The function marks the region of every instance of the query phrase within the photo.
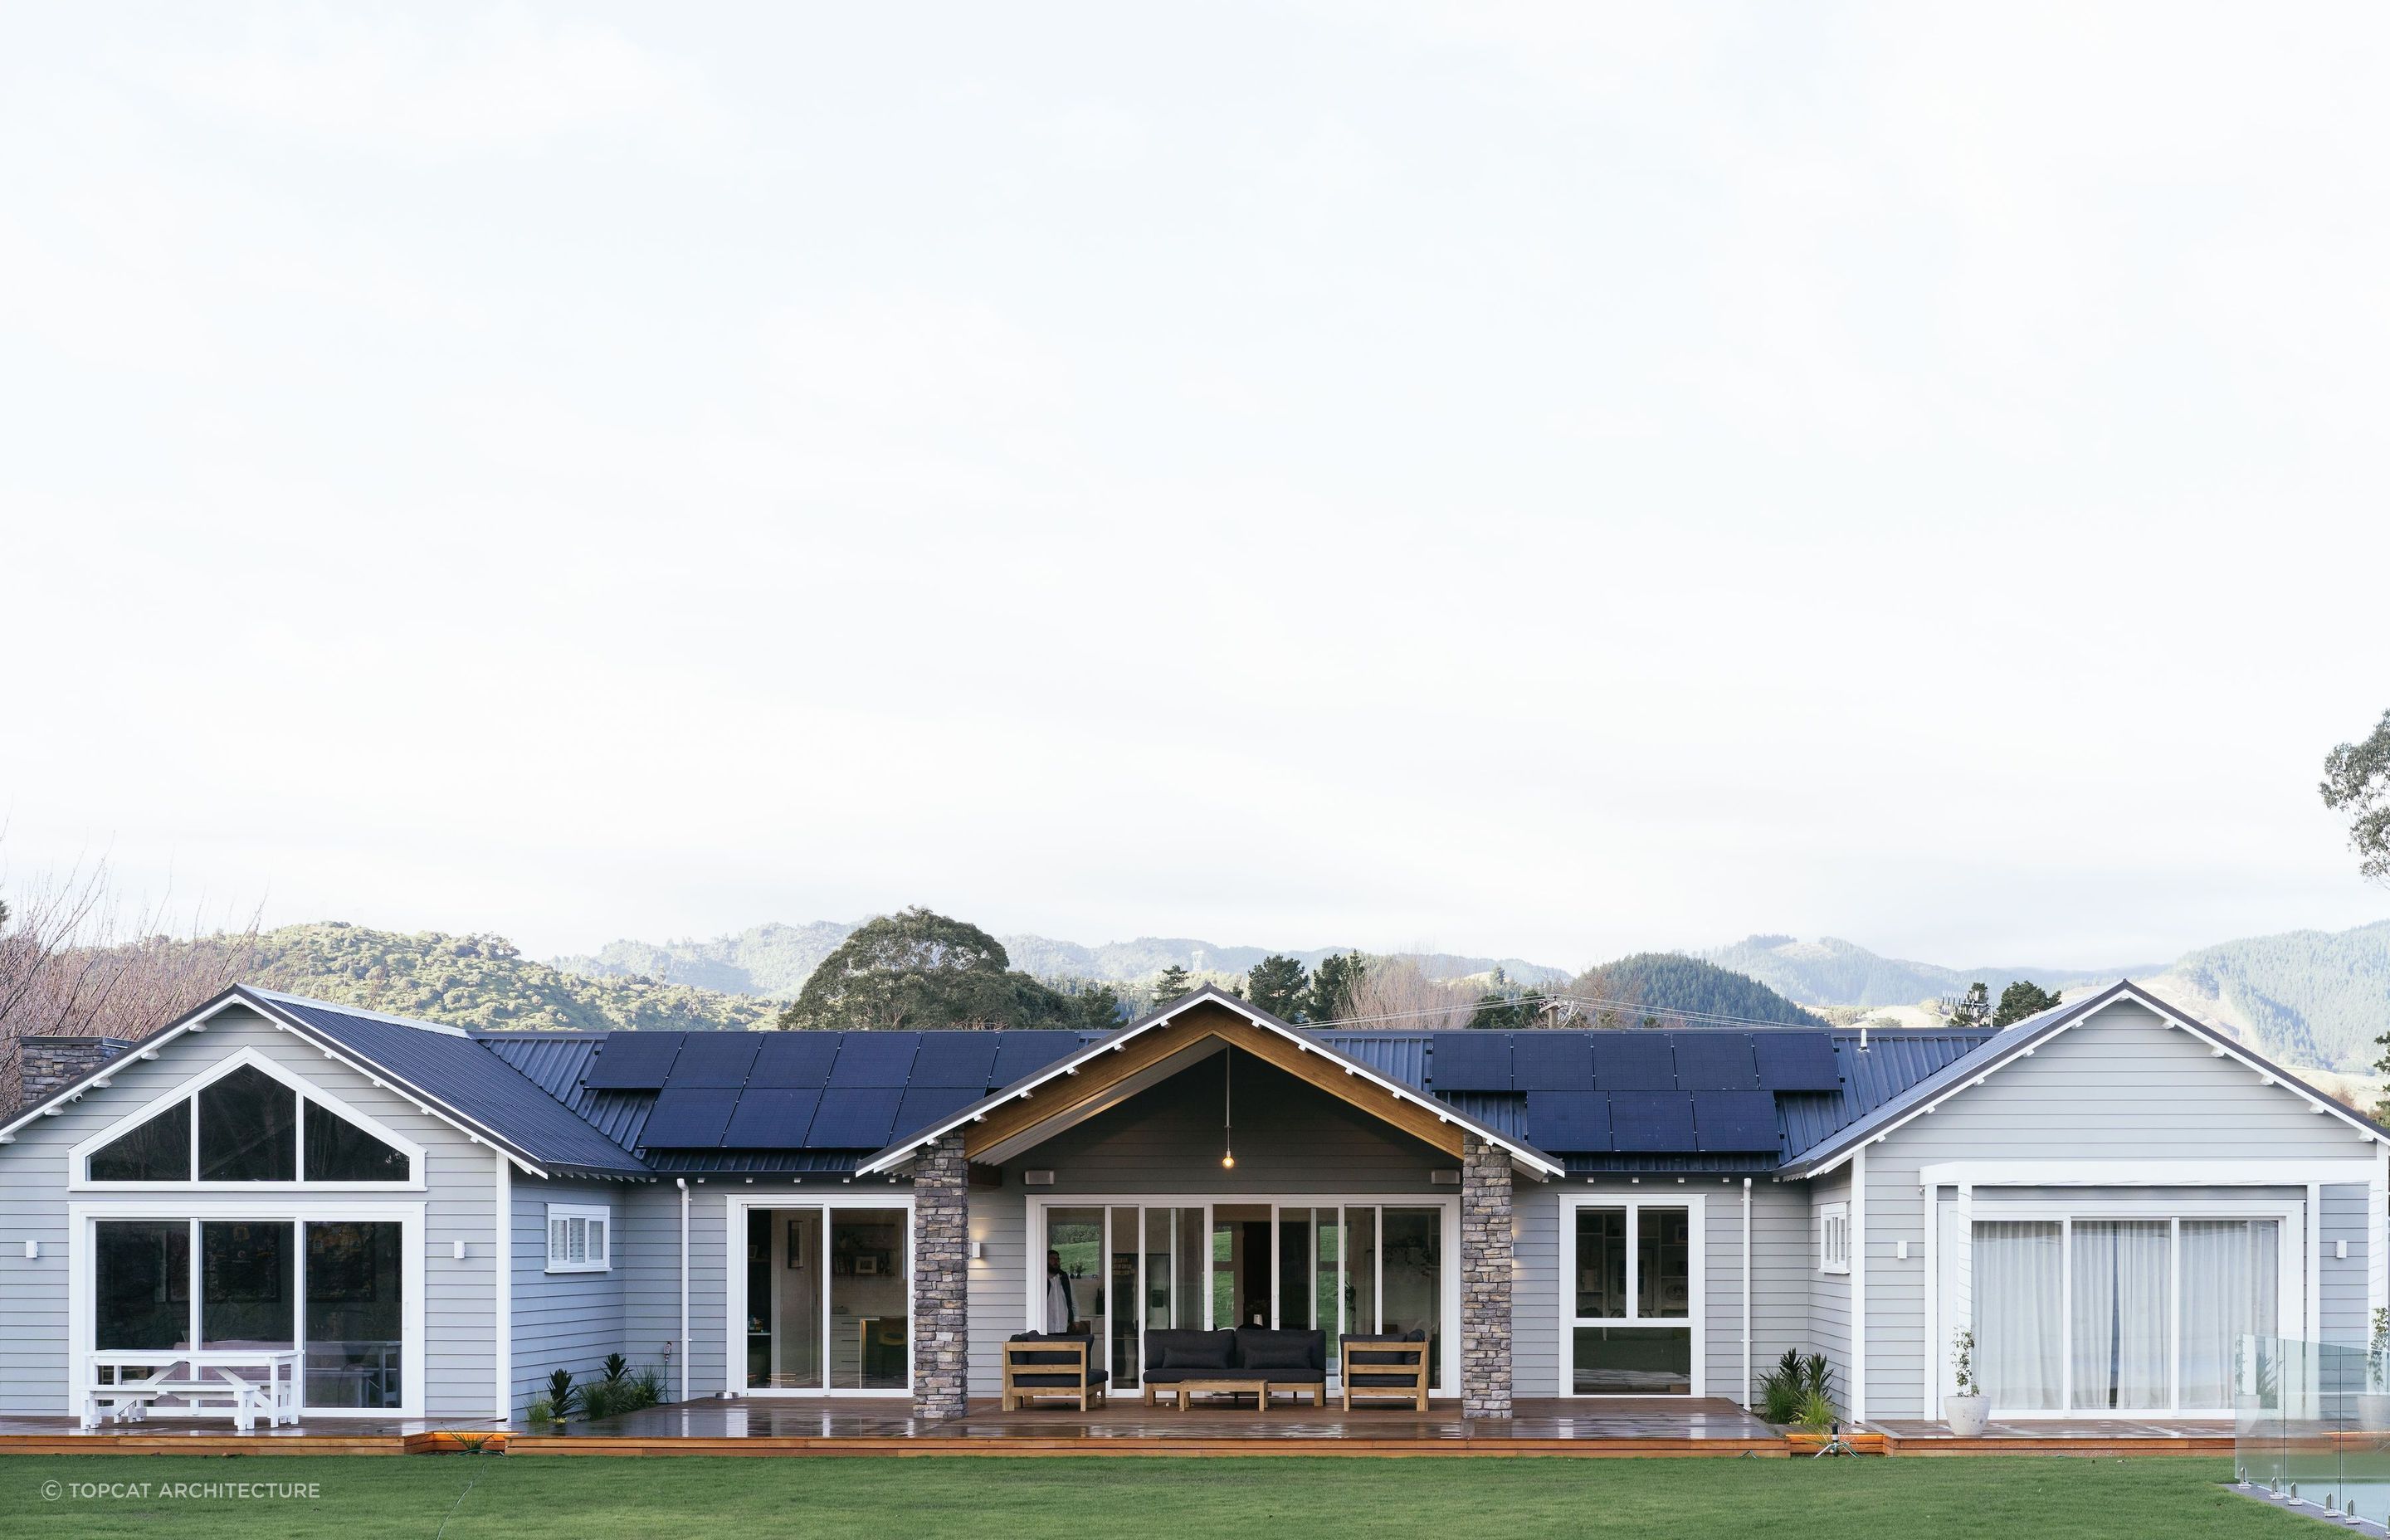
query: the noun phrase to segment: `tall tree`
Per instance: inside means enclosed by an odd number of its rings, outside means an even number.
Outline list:
[[[1283,1020],[1293,1020],[1299,1011],[1308,979],[1304,966],[1296,958],[1272,954],[1252,969],[1246,983],[1246,997],[1253,1006]]]
[[[2007,985],[1999,998],[1997,1008],[1991,1019],[1991,1025],[1997,1029],[2006,1027],[2061,1004],[2061,995],[2043,990],[2029,981],[2020,980]]]
[[[1124,1001],[1111,984],[1086,979],[1061,981],[1057,987],[1073,1024],[1085,1030],[1110,1032],[1120,1025],[1128,1013]]]
[[[1351,1015],[1353,1002],[1368,967],[1363,955],[1356,951],[1327,956],[1314,969],[1301,1007],[1304,1020],[1321,1024]]]
[[[1005,948],[982,928],[916,906],[866,922],[822,961],[776,1022],[783,1029],[843,1030],[1022,1026],[1045,1023],[1073,1014],[1063,995],[1029,975],[1012,970]]]
[[[1157,977],[1152,992],[1152,1004],[1157,1007],[1191,992],[1194,986],[1189,969],[1174,963],[1163,970]]]
[[[1474,1013],[1468,1022],[1469,1028],[1484,1030],[1518,1030],[1535,1027],[1546,1007],[1546,997],[1541,990],[1518,988],[1497,967],[1491,981],[1493,987],[1479,996]]]
[[[2328,753],[2319,794],[2328,809],[2345,815],[2349,820],[2351,848],[2360,857],[2360,872],[2375,881],[2390,882],[2390,712],[2386,712],[2369,737],[2359,742],[2340,744]]]

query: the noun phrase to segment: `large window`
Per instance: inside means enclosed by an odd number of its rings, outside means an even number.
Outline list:
[[[1589,1197],[1570,1203],[1563,1290],[1570,1309],[1568,1389],[1574,1394],[1684,1395],[1696,1394],[1701,1207],[1698,1198],[1654,1200]]]
[[[2234,1343],[2245,1334],[2272,1335],[2281,1329],[2281,1218],[2059,1216],[1974,1221],[1972,1238],[1974,1371],[1993,1409],[2002,1413],[2224,1412],[2230,1408]]]
[[[303,1355],[302,1405],[321,1409],[395,1409],[403,1406],[404,1319],[403,1226],[381,1221],[206,1220],[101,1220],[94,1223],[92,1347],[100,1352],[199,1350],[300,1351]]]
[[[84,1168],[90,1183],[271,1183],[409,1184],[413,1174],[410,1156],[328,1106],[251,1063],[241,1063],[88,1153]]]

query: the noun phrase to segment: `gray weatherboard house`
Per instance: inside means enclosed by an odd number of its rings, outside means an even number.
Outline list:
[[[1207,988],[1113,1032],[477,1033],[238,987],[135,1045],[51,1039],[28,1047],[28,1100],[0,1126],[0,1415],[54,1418],[115,1410],[94,1392],[142,1374],[223,1392],[157,1398],[148,1414],[475,1420],[519,1417],[554,1367],[587,1374],[610,1353],[664,1367],[671,1396],[882,1396],[940,1417],[997,1392],[1005,1338],[1063,1318],[1093,1336],[1116,1395],[1137,1385],[1149,1330],[1236,1325],[1424,1333],[1435,1392],[1472,1417],[1507,1417],[1513,1396],[1748,1398],[1758,1372],[1788,1348],[1828,1354],[1851,1418],[1938,1418],[1960,1327],[1999,1418],[2229,1414],[2244,1333],[2363,1343],[2371,1311],[2390,1303],[2389,1135],[2128,982],[1999,1032],[1750,1031],[1445,1033],[1296,1028]]]

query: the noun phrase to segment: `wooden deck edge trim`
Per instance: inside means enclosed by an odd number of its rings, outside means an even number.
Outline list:
[[[584,1438],[515,1440],[508,1456],[550,1455],[578,1457],[659,1457],[699,1456],[746,1457],[898,1457],[1036,1458],[1067,1457],[1491,1457],[1657,1458],[1790,1457],[1791,1450],[1781,1440],[1516,1440],[1459,1438],[1436,1440],[1060,1439],[952,1439],[900,1437],[863,1439],[608,1439]]]

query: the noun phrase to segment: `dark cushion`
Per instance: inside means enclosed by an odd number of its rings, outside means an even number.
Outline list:
[[[1081,1387],[1082,1382],[1077,1373],[1073,1371],[1066,1373],[1015,1373],[1011,1382],[1017,1387],[1052,1388],[1076,1390]],[[1087,1374],[1085,1383],[1089,1386],[1104,1385],[1108,1380],[1108,1372],[1098,1367]]]
[[[1235,1339],[1231,1332],[1188,1329],[1157,1329],[1145,1332],[1145,1367],[1149,1371],[1166,1368],[1179,1369],[1225,1368],[1231,1363]]]
[[[1414,1354],[1357,1351],[1358,1344],[1374,1343],[1409,1343],[1426,1341],[1424,1328],[1407,1333],[1346,1334],[1342,1340],[1344,1343],[1357,1346],[1350,1357],[1353,1364],[1401,1365],[1407,1367],[1419,1360]],[[1355,1383],[1365,1383],[1364,1380],[1356,1375]]]
[[[1229,1367],[1226,1344],[1189,1344],[1182,1346],[1166,1346],[1163,1351],[1163,1368],[1190,1371],[1209,1369],[1227,1370]]]
[[[1350,1378],[1349,1384],[1354,1388],[1388,1388],[1414,1392],[1418,1386],[1418,1378],[1407,1372],[1394,1375],[1356,1373]]]
[[[1271,1369],[1304,1369],[1324,1368],[1325,1332],[1299,1329],[1276,1330],[1257,1328],[1240,1328],[1235,1331],[1236,1361],[1240,1367]]]
[[[1092,1338],[1064,1333],[1022,1332],[1012,1334],[1007,1341],[1012,1343],[1034,1342],[1085,1342],[1089,1345],[1086,1360],[1091,1367],[1101,1362],[1095,1352]],[[1008,1354],[1009,1360],[1014,1364],[1061,1364],[1075,1367],[1082,1361],[1077,1354],[1065,1352]],[[1103,1371],[1099,1367],[1092,1378],[1100,1378]]]

